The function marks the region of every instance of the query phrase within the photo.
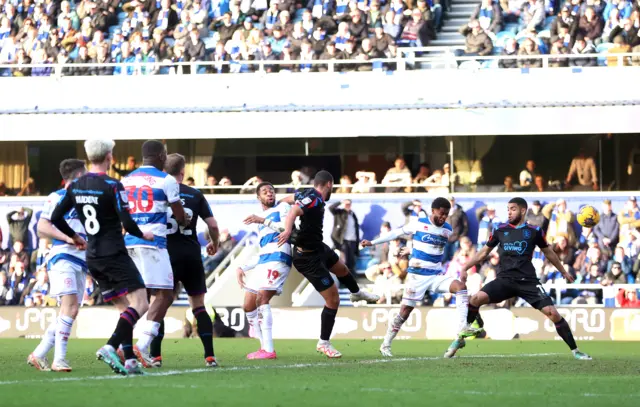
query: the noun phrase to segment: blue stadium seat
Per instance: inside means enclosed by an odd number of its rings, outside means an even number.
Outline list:
[[[117,16],[119,21],[121,22],[128,17],[128,14],[124,12],[119,12]]]
[[[298,9],[293,17],[292,22],[295,23],[301,21],[302,21],[304,10],[305,12],[306,8],[302,8]]]
[[[596,48],[596,53],[603,55],[603,56],[601,56],[597,57],[597,62],[598,66],[607,66],[607,59],[604,55],[607,54],[609,49],[615,46],[615,44],[611,43],[600,43]]]
[[[517,23],[509,23],[504,25],[503,31],[507,31],[512,33],[514,36],[516,35],[518,31],[518,27],[519,27]]]

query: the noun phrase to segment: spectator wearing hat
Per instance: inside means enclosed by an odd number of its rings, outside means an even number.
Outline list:
[[[500,222],[500,219],[496,216],[495,206],[491,204],[487,205],[483,205],[476,209],[476,219],[478,220],[479,226],[478,232],[477,245],[479,249],[483,247],[488,241],[494,228],[496,228]]]
[[[541,202],[538,200],[534,200],[531,207],[527,211],[525,217],[525,221],[531,225],[540,227],[545,232],[548,228],[549,220],[543,215]]]
[[[448,239],[448,243],[445,245],[443,263],[444,263],[450,260],[459,247],[459,240],[463,237],[468,236],[469,227],[468,222],[468,218],[464,210],[460,205],[456,203],[455,197],[451,196],[449,200],[451,203],[451,208],[447,222],[451,225],[452,231]]]
[[[600,221],[594,228],[594,233],[598,240],[601,250],[610,257],[613,253],[614,248],[617,246],[619,239],[619,235],[620,227],[615,213],[613,213],[611,200],[607,199],[603,201],[602,210],[600,216]]]
[[[553,244],[555,238],[558,234],[562,233],[566,235],[570,246],[574,247],[577,243],[576,233],[573,226],[575,219],[574,215],[567,207],[565,199],[558,199],[556,202],[545,205],[542,210],[543,215],[549,220],[549,227],[547,233],[547,241],[551,244]]]
[[[340,202],[336,202],[329,206],[329,211],[334,217],[334,222],[331,237],[335,248],[341,252],[345,260],[345,264],[351,271],[355,271],[356,260],[359,253],[360,231],[360,225],[357,217],[352,210],[352,204],[351,200],[347,199]]]
[[[465,38],[465,50],[455,50],[454,54],[458,57],[465,56],[483,56],[490,55],[493,50],[493,44],[491,40],[482,28],[477,20],[472,20],[467,25],[462,27],[459,31]]]

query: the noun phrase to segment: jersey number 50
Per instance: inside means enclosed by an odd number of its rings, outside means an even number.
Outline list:
[[[132,213],[140,212],[145,213],[149,212],[153,207],[154,201],[152,188],[146,185],[143,186],[137,189],[135,186],[129,186],[124,189],[128,192],[128,200],[130,207],[129,212]]]
[[[167,217],[168,227],[167,234],[173,234],[179,231],[182,234],[188,236],[192,235],[191,229],[186,229],[182,226],[179,226],[176,220],[173,216],[172,208],[171,210],[170,206],[167,211]],[[193,218],[193,211],[190,209],[185,207],[184,210],[186,216],[191,219]]]

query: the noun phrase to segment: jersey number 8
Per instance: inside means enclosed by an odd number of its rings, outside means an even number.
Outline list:
[[[173,234],[179,231],[182,235],[188,236],[192,235],[191,229],[186,229],[182,226],[179,226],[175,218],[173,218],[173,213],[171,208],[169,207],[167,211],[167,217],[168,227],[167,234]],[[190,209],[185,207],[184,210],[186,217],[192,219],[193,217],[193,211]]]
[[[85,205],[81,208],[85,217],[84,227],[87,233],[91,235],[96,235],[100,230],[100,225],[97,219],[97,212],[95,208],[91,205]]]

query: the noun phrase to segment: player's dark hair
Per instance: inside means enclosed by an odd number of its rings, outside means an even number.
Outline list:
[[[451,204],[449,200],[440,196],[432,201],[431,208],[434,209],[451,209]]]
[[[528,205],[525,199],[518,197],[514,197],[516,198],[512,198],[508,203],[511,204],[515,204],[519,207],[521,208],[528,209]]]
[[[66,182],[74,178],[74,175],[79,171],[85,168],[85,161],[77,159],[64,159],[60,164],[59,170],[62,177]]]
[[[265,186],[270,186],[275,189],[272,183],[267,181],[263,181],[258,184],[256,188],[256,195],[258,195],[259,196],[261,188]]]
[[[180,154],[175,153],[168,155],[165,164],[165,171],[170,175],[175,176],[179,175],[181,171],[185,168],[186,164],[185,157]]]
[[[165,147],[163,143],[159,141],[155,140],[148,140],[143,144],[142,149],[142,154],[143,158],[155,158],[160,156],[165,149]]]
[[[329,183],[334,183],[334,179],[331,173],[325,170],[320,170],[315,176],[313,182],[314,187],[323,186]]]

